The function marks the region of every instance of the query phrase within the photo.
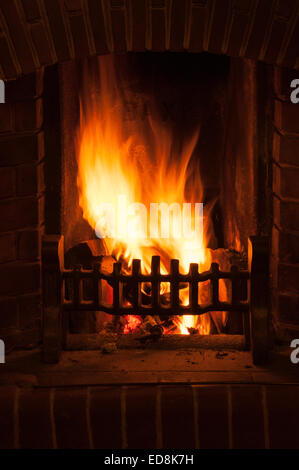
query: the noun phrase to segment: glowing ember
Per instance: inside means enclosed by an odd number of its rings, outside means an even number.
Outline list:
[[[198,165],[198,158],[192,158],[199,135],[199,129],[187,142],[182,139],[179,147],[174,145],[174,141],[171,131],[158,119],[151,101],[152,111],[142,120],[128,122],[126,111],[126,90],[117,81],[113,64],[113,56],[104,56],[99,59],[100,71],[100,94],[90,93],[89,89],[84,91],[82,95],[80,129],[78,143],[78,183],[80,194],[80,204],[83,210],[83,216],[95,230],[103,236],[108,250],[115,258],[123,260],[129,269],[133,258],[142,259],[142,272],[149,273],[152,255],[161,255],[161,273],[168,273],[170,259],[179,259],[182,273],[187,273],[191,262],[198,263],[200,272],[209,269],[211,260],[210,252],[206,247],[211,235],[209,220],[209,211],[205,206],[203,237],[199,237],[195,229],[192,236],[177,236],[177,228],[181,222],[173,204],[177,204],[181,207],[186,203],[203,202],[203,190]],[[119,230],[115,234],[111,211],[105,209],[105,205],[117,207],[120,199],[127,205],[138,202],[149,208],[152,203],[172,205],[172,221],[168,238],[160,237],[161,219],[157,220],[156,236],[140,234],[142,212],[137,209],[132,212],[124,210],[117,216],[118,229],[126,226],[128,230]],[[209,316],[188,316],[175,316],[174,323],[176,327],[175,333],[190,334],[191,329],[197,329],[200,334],[208,334],[210,330]],[[138,316],[126,316],[125,333],[134,332],[140,325],[142,320]],[[188,305],[189,288],[180,289],[181,305]],[[169,285],[161,285],[161,294],[169,291]],[[190,213],[191,222],[195,224],[195,214]],[[90,76],[87,81],[90,85]]]
[[[124,334],[128,334],[133,332],[142,324],[142,320],[141,317],[134,315],[126,315],[125,317],[126,323],[124,327],[123,332]]]

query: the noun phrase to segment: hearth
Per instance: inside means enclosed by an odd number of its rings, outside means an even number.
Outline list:
[[[46,102],[49,95],[49,109],[56,109],[63,150],[60,162],[49,161],[48,187],[60,188],[59,200],[48,190],[50,234],[53,226],[60,227],[61,236],[45,236],[43,244],[44,326],[44,359],[57,362],[61,348],[79,349],[97,346],[103,350],[153,346],[160,347],[203,347],[203,336],[208,336],[212,345],[214,336],[219,335],[218,341],[245,349],[252,348],[255,363],[265,361],[269,344],[269,276],[268,272],[269,242],[259,226],[257,201],[265,194],[266,188],[260,182],[254,152],[256,135],[251,123],[257,116],[257,93],[258,79],[254,65],[243,61],[229,62],[226,58],[204,54],[193,56],[185,54],[138,54],[101,57],[61,66],[55,77],[54,71],[46,72]],[[232,118],[226,119],[243,98],[248,113],[235,136],[231,135]],[[201,232],[192,232],[189,239],[179,231],[186,219],[190,227],[200,226]],[[148,207],[155,210],[155,217],[143,218]],[[232,172],[239,172],[243,186],[232,178]],[[56,101],[53,105],[53,78],[56,78]],[[231,198],[236,191],[239,207]],[[182,108],[175,103],[178,95],[182,103]],[[53,206],[57,210],[56,222],[53,218]],[[248,171],[249,181],[245,181],[243,172]],[[46,118],[46,134],[51,125]],[[252,80],[248,85],[246,71]],[[248,213],[245,223],[243,210]],[[258,308],[264,313],[255,315]],[[117,214],[117,204],[122,206]],[[62,170],[56,171],[57,163]]]

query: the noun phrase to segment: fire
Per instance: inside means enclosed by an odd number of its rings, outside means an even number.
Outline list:
[[[115,234],[113,230],[112,213],[102,208],[107,204],[118,206],[120,198],[127,207],[131,204],[139,202],[150,208],[151,203],[179,204],[181,208],[185,202],[203,202],[203,189],[198,166],[198,158],[192,158],[199,136],[199,129],[188,140],[183,139],[179,146],[175,146],[172,133],[158,117],[152,100],[150,104],[150,112],[141,120],[128,121],[126,105],[128,92],[117,80],[112,56],[99,57],[100,75],[100,93],[94,93],[84,89],[81,101],[80,128],[78,142],[78,182],[80,202],[84,217],[92,227],[103,236],[110,254],[124,261],[129,269],[134,258],[142,260],[142,271],[146,273],[150,272],[151,258],[158,253],[161,257],[161,273],[168,273],[170,259],[179,259],[181,273],[187,273],[191,262],[198,263],[200,272],[209,269],[211,260],[210,252],[207,248],[210,233],[208,211],[205,210],[204,223],[204,237],[198,238],[195,233],[192,238],[177,237],[176,230],[180,221],[174,210],[168,238],[143,236],[138,233],[141,225],[141,214],[138,210],[129,214],[122,210],[117,219],[118,228],[122,228],[125,222],[128,230],[120,230]],[[209,318],[189,315],[174,318],[180,334],[189,334],[192,328],[197,328],[201,334],[208,334],[210,330]],[[139,324],[138,317],[129,316],[126,332],[133,331]],[[188,305],[188,288],[180,289],[180,298],[183,305]],[[168,290],[166,286],[161,286],[162,291]],[[194,212],[190,216],[194,224]],[[157,234],[160,227],[156,226]]]
[[[124,327],[123,333],[126,334],[128,334],[135,331],[141,324],[142,322],[139,316],[133,315],[127,315],[126,318],[127,322]]]

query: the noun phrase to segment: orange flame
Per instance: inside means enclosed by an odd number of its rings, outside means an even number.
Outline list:
[[[185,202],[203,202],[203,189],[198,166],[198,159],[191,158],[195,150],[199,135],[199,130],[186,142],[182,141],[178,149],[174,144],[174,137],[171,132],[158,118],[151,101],[148,116],[138,120],[129,121],[126,107],[128,90],[121,87],[117,80],[113,62],[113,56],[103,56],[99,58],[100,72],[100,93],[90,93],[90,90],[84,90],[81,102],[80,127],[78,146],[78,185],[83,215],[93,229],[100,229],[102,234],[106,235],[105,242],[110,253],[118,259],[125,260],[129,267],[133,258],[142,259],[142,272],[149,273],[152,255],[159,254],[161,258],[161,273],[168,273],[170,258],[179,259],[181,272],[187,273],[191,262],[198,263],[200,272],[210,268],[210,251],[206,248],[209,238],[209,216],[205,209],[204,224],[204,235],[202,239],[177,237],[175,231],[177,214],[173,212],[169,238],[155,237],[131,237],[133,231],[138,231],[141,222],[139,213],[127,215],[128,232],[111,238],[112,228],[111,214],[100,207],[100,203],[108,203],[117,208],[120,195],[126,197],[127,204],[141,202],[148,208],[153,203],[180,204],[181,208]],[[188,316],[176,317],[175,322],[180,334],[190,334],[188,328],[197,328],[201,334],[208,334],[210,330],[209,320],[203,316]],[[180,298],[184,306],[188,304],[188,289],[180,289]],[[131,331],[138,323],[133,315],[127,327]],[[167,287],[162,285],[161,290],[167,291]],[[195,214],[191,214],[192,222]],[[91,82],[88,76],[89,87]]]

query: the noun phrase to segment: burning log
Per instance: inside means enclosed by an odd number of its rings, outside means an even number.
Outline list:
[[[149,330],[147,334],[141,335],[134,338],[136,340],[141,342],[139,343],[146,343],[152,341],[156,342],[157,341],[163,336],[163,330],[162,326],[158,325],[153,325]]]
[[[118,351],[125,349],[137,349],[146,347],[148,349],[166,350],[183,349],[210,349],[218,351],[221,350],[244,350],[245,341],[243,335],[196,335],[164,335],[157,341],[150,340],[143,342],[138,341],[139,335],[135,334],[129,335],[109,335],[108,334],[85,334],[67,335],[66,342],[66,350],[102,350],[107,344],[112,343],[116,345]]]
[[[101,350],[103,354],[109,354],[117,352],[117,347],[116,343],[108,342],[110,343],[106,343],[102,346]]]

